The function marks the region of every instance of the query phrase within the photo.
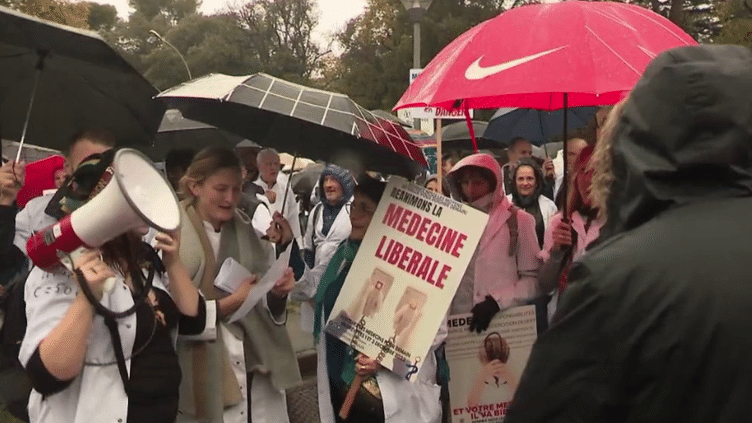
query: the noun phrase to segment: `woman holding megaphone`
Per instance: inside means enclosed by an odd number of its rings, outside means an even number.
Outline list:
[[[181,389],[179,422],[289,422],[284,390],[301,380],[296,358],[285,324],[287,296],[294,283],[292,270],[288,268],[270,291],[244,317],[233,316],[249,293],[251,286],[267,272],[274,258],[274,246],[259,237],[251,224],[251,219],[237,207],[242,191],[241,163],[231,150],[212,147],[198,152],[180,182],[180,193],[183,200],[180,255],[193,282],[207,299],[207,314],[216,316],[216,331],[207,331],[198,337],[180,337],[178,346],[184,377]],[[232,258],[253,275],[240,283],[232,294],[214,286],[221,264]]]
[[[30,422],[78,423],[90,422],[173,422],[177,415],[181,372],[174,344],[176,331],[187,334],[202,333],[206,324],[206,303],[192,283],[179,255],[179,236],[162,233],[155,236],[157,249],[162,251],[162,260],[142,238],[148,228],[144,225],[104,242],[100,248],[85,251],[72,261],[71,272],[60,265],[43,270],[39,265],[31,271],[25,286],[27,325],[19,356],[34,385],[29,404]],[[121,176],[113,177],[115,151],[110,151],[88,157],[77,168],[67,184],[60,188],[47,209],[67,218],[99,194],[109,202],[115,185],[122,184]],[[123,212],[107,214],[98,225],[103,226],[121,224]],[[42,232],[49,244],[62,235],[60,225]],[[164,203],[176,200],[168,188],[169,198],[148,198]],[[144,160],[130,154],[126,160]],[[152,187],[154,192],[165,192]],[[109,184],[111,189],[102,193]]]

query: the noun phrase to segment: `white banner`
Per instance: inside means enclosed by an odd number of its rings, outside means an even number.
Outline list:
[[[391,177],[331,313],[326,330],[356,350],[378,360],[384,367],[409,380],[420,368],[430,348],[483,232],[488,216],[477,210],[397,177]]]

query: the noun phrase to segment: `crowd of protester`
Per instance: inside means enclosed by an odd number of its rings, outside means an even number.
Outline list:
[[[321,422],[449,422],[447,384],[451,372],[443,353],[448,328],[442,324],[415,382],[404,380],[323,330],[385,189],[385,181],[327,163],[319,177],[307,211],[289,187],[276,150],[240,144],[234,151],[218,147],[170,152],[165,159],[165,176],[180,198],[181,230],[163,234],[147,228],[131,231],[78,258],[73,271],[34,268],[25,254],[27,239],[95,198],[116,151],[113,134],[89,129],[71,138],[63,166],[45,177],[53,190],[30,200],[18,211],[17,196],[29,175],[25,163],[9,161],[0,168],[0,260],[3,350],[0,376],[16,388],[1,391],[8,412],[31,422],[289,422],[285,391],[302,380],[286,324],[289,301],[301,302],[301,329],[313,335],[316,345],[318,414]],[[605,107],[593,118],[593,134],[573,136],[566,142],[567,169],[556,169],[554,157],[533,157],[532,143],[521,137],[510,138],[506,162],[487,153],[446,154],[440,162],[442,173],[424,178],[423,186],[490,215],[447,313],[472,313],[471,331],[485,332],[495,315],[514,306],[535,304],[539,337],[524,374],[512,376],[504,363],[487,363],[518,387],[506,422],[593,421],[743,421],[751,416],[752,375],[743,360],[752,350],[749,338],[735,335],[748,330],[749,277],[740,255],[750,248],[734,244],[735,254],[728,254],[729,240],[752,233],[744,208],[751,194],[752,106],[747,94],[752,88],[752,52],[734,47],[690,47],[662,55],[652,63],[632,93],[613,108]],[[252,288],[289,248],[289,265],[267,295],[245,315],[231,320]],[[213,284],[220,267],[230,258],[252,273],[232,292],[224,292]],[[356,374],[365,380],[346,421],[337,414]],[[119,314],[117,318],[100,313],[80,287],[85,284],[102,304]],[[114,290],[104,296],[105,280],[115,278]],[[714,221],[715,214],[736,225]]]

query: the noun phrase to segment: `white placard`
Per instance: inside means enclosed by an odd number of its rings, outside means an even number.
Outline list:
[[[289,266],[289,261],[292,248],[288,247],[277,259],[270,268],[264,275],[251,289],[248,295],[241,306],[229,319],[229,324],[243,317],[272,289],[277,281],[282,277],[284,272]]]

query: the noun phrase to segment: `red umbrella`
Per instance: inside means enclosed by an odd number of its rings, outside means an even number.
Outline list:
[[[566,1],[561,3],[528,5],[509,10],[472,28],[457,38],[439,53],[408,88],[394,109],[421,106],[436,106],[448,109],[464,108],[469,122],[468,108],[488,108],[511,107],[551,110],[573,107],[615,104],[633,87],[651,60],[663,51],[676,47],[697,44],[695,40],[667,19],[643,7],[623,3],[605,2]],[[567,124],[563,119],[563,131],[566,144]]]
[[[464,100],[462,105],[471,108],[515,107],[552,110],[564,108],[564,93],[568,93],[568,107],[614,104],[634,86],[649,62],[661,52],[674,47],[698,44],[695,40],[667,19],[643,7],[623,3],[605,2],[566,1],[561,3],[528,5],[509,10],[468,30],[440,52],[409,87],[394,109],[429,105],[452,109],[460,108],[459,100]]]
[[[26,167],[26,175],[24,184],[17,196],[17,201],[19,208],[23,208],[28,201],[38,196],[42,195],[45,190],[55,188],[54,175],[57,170],[64,168],[65,159],[59,155],[55,155],[30,163]]]

